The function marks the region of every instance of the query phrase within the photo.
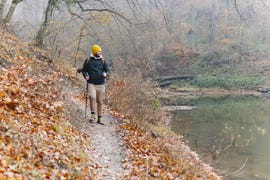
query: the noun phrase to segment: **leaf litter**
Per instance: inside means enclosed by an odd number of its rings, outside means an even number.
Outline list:
[[[80,94],[84,94],[71,81],[63,80],[63,73],[52,65],[45,52],[30,46],[22,42],[14,36],[0,30],[1,47],[0,56],[0,107],[0,179],[221,179],[214,173],[212,168],[200,161],[197,155],[188,148],[178,136],[165,134],[159,137],[153,138],[148,131],[144,131],[125,121],[125,115],[113,111],[111,116],[107,116],[105,126],[90,124],[84,117],[84,99]]]

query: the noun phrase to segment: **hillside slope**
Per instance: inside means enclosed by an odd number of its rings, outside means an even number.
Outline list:
[[[83,88],[79,87],[77,82],[84,81],[79,78],[65,76],[47,57],[46,53],[28,45],[4,31],[0,29],[0,106],[0,179],[119,179],[144,179],[148,178],[157,179],[221,179],[213,171],[213,169],[198,159],[197,155],[190,150],[177,135],[168,134],[161,134],[153,138],[150,132],[141,130],[122,118],[127,119],[124,115],[113,112],[118,119],[108,116],[104,127],[97,124],[90,124],[84,117]]]
[[[19,41],[17,38],[1,30],[0,34],[0,60],[0,85],[0,118],[0,179],[4,178],[8,179],[12,177],[20,179],[25,178],[64,178],[66,179],[82,177],[92,177],[92,172],[93,166],[87,154],[88,141],[86,140],[87,136],[80,133],[66,120],[62,110],[63,104],[60,100],[64,95],[57,89],[59,82],[63,81],[60,74],[50,62],[45,53]]]

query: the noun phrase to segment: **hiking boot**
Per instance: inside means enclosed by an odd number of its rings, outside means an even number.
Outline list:
[[[104,118],[100,116],[98,116],[98,118],[97,123],[102,125],[106,125],[104,123]]]
[[[96,120],[96,114],[91,113],[91,115],[89,121],[89,122],[94,123]]]

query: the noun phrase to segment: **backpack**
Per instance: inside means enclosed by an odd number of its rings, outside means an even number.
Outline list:
[[[85,60],[87,64],[88,62],[89,64],[90,58],[90,57],[89,57]],[[103,57],[102,59],[102,65],[106,64],[105,63],[105,61]]]

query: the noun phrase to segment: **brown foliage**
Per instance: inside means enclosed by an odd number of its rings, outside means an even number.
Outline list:
[[[193,63],[194,63],[194,58],[199,56],[200,54],[197,52],[190,50],[183,46],[183,44],[177,43],[173,43],[169,46],[164,48],[160,53],[158,57],[159,63],[157,63],[157,69],[160,76],[166,76],[178,74],[180,73],[177,71],[181,71],[183,68],[187,67]]]
[[[125,168],[130,170],[131,173],[125,176],[125,179],[172,179],[204,179],[215,180],[220,178],[213,173],[204,166],[194,155],[191,155],[190,150],[181,142],[174,136],[164,136],[154,139],[145,131],[140,130],[130,124],[123,124],[120,128],[124,140],[126,145],[128,154],[128,158],[123,160],[124,166]]]
[[[157,123],[160,119],[161,114],[159,112],[159,102],[158,98],[159,88],[149,81],[143,81],[139,73],[133,75],[129,75],[124,78],[113,76],[111,78],[108,82],[110,91],[110,98],[113,109],[121,113],[128,115],[131,119],[133,123],[142,125],[148,123]]]
[[[83,136],[70,125],[62,114],[62,109],[63,103],[59,100],[63,95],[57,88],[57,84],[62,80],[59,72],[53,70],[48,66],[53,66],[47,61],[41,61],[36,54],[46,54],[34,48],[30,48],[25,44],[20,42],[14,37],[1,31],[1,45],[0,58],[10,63],[1,64],[0,77],[0,169],[0,179],[9,179],[13,178],[22,179],[28,178],[33,179],[70,179],[82,177],[90,177],[91,173],[91,165],[89,165],[87,159],[79,156],[86,152],[85,136]]]
[[[56,86],[63,81],[61,73],[50,68],[51,62],[46,59],[47,54],[34,48],[30,48],[13,37],[1,31],[0,59],[4,59],[5,63],[1,63],[0,80],[0,179],[89,179],[93,178],[93,172],[98,166],[92,165],[85,154],[88,147],[86,135],[82,135],[67,122],[63,112],[61,98],[63,95]],[[121,128],[128,152],[128,159],[124,160],[126,168],[131,170],[131,173],[124,178],[127,179],[143,179],[147,178],[152,179],[173,179],[181,177],[188,179],[214,179],[217,177],[210,173],[208,174],[199,168],[200,164],[194,168],[192,162],[198,162],[195,160],[186,161],[185,157],[181,159],[175,158],[178,152],[174,145],[173,137],[151,139],[147,132],[139,130],[130,124],[124,124]],[[128,118],[136,124],[144,124],[144,122],[155,122],[159,120],[160,116],[157,99],[158,91],[154,84],[142,80],[141,76],[139,74],[122,78],[113,75],[109,83],[110,96],[113,108],[125,114],[120,114],[120,118]]]

